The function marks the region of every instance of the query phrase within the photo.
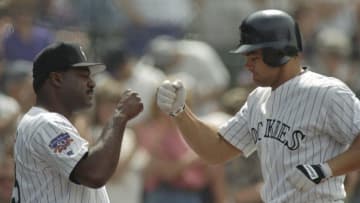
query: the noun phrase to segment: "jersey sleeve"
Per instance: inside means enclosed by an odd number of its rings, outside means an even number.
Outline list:
[[[328,97],[328,101],[326,118],[326,122],[325,126],[328,133],[341,143],[346,144],[351,144],[356,137],[360,132],[360,103],[356,95],[345,85],[344,85],[331,89]]]
[[[50,119],[42,123],[41,125],[29,141],[33,152],[50,167],[54,170],[60,173],[66,177],[69,177],[73,169],[79,161],[88,151],[88,142],[81,137],[75,127],[71,123],[66,120],[59,118],[60,119]]]
[[[242,151],[244,156],[247,157],[251,155],[255,150],[256,152],[256,146],[251,136],[249,131],[247,119],[248,113],[248,107],[247,103],[245,103],[238,113],[233,117],[228,120],[225,124],[220,127],[219,132],[223,137],[223,138],[236,147]]]

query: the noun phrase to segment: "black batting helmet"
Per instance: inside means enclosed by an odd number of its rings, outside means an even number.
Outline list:
[[[252,13],[243,20],[239,28],[240,32],[240,43],[236,50],[233,50],[232,53],[238,53],[245,54],[262,48],[263,58],[264,62],[270,66],[276,67],[287,63],[291,57],[297,55],[297,53],[302,51],[302,45],[300,32],[297,24],[293,18],[288,14],[279,10],[270,9],[268,10],[263,10]]]

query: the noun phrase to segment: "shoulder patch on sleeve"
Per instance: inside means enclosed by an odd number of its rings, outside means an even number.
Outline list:
[[[60,153],[65,150],[66,150],[69,145],[74,141],[70,136],[68,133],[62,133],[60,134],[50,141],[49,147],[52,149],[53,149],[54,153]]]

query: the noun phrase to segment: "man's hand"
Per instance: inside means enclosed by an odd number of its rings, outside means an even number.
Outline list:
[[[184,87],[181,81],[178,80],[174,82],[171,82],[167,80],[162,83],[158,89],[157,94],[157,104],[162,111],[170,115],[175,117],[176,116],[184,110],[186,97],[186,92]]]
[[[323,164],[311,165],[306,164],[304,165],[298,165],[291,173],[287,178],[288,181],[296,188],[301,191],[307,191],[314,187],[315,185],[320,183],[324,181],[328,178],[332,176],[332,172],[331,169],[327,163]]]
[[[122,95],[116,109],[115,116],[116,117],[125,117],[126,120],[129,120],[133,118],[139,114],[143,109],[143,105],[139,96],[138,93],[131,90],[126,90]]]

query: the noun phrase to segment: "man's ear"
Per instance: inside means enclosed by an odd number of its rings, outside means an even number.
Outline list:
[[[60,72],[51,72],[49,75],[50,83],[54,85],[56,87],[60,87],[62,85],[63,79],[63,74]]]

